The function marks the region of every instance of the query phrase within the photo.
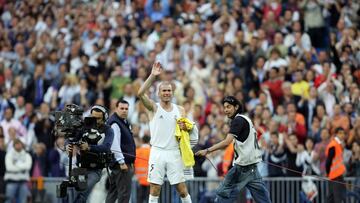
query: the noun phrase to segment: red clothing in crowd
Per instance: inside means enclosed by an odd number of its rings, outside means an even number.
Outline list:
[[[280,102],[283,96],[282,85],[283,81],[281,80],[276,80],[270,81],[272,80],[268,80],[263,83],[264,86],[268,86],[272,101],[274,106],[276,107]]]

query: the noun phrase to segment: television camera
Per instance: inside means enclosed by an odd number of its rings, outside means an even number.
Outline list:
[[[90,117],[85,117],[83,120],[83,114],[84,112],[82,108],[74,104],[69,104],[61,111],[55,112],[55,129],[54,127],[55,136],[64,136],[67,144],[75,145],[79,146],[85,142],[91,145],[91,144],[96,145],[101,138],[101,129],[98,130],[96,118]],[[63,181],[60,185],[57,185],[57,197],[60,198],[66,197],[68,187],[74,187],[78,191],[83,191],[87,189],[87,169],[101,168],[105,168],[113,161],[113,155],[111,152],[105,153],[91,153],[93,152],[80,153],[78,157],[78,168],[72,169],[72,151],[70,151],[68,156],[69,160],[68,179]]]

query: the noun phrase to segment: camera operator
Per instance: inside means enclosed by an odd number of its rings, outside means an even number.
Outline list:
[[[126,119],[128,115],[129,104],[127,101],[120,99],[117,103],[115,113],[109,118],[108,123],[114,131],[114,139],[111,148],[114,154],[115,158],[115,163],[110,167],[112,171],[110,177],[111,182],[110,183],[109,192],[106,198],[106,203],[112,203],[116,201],[120,203],[125,202],[129,202],[130,197],[131,193],[131,186],[132,178],[134,173],[134,169],[133,165],[135,160],[136,148],[132,132],[131,131],[129,123]]]
[[[80,161],[80,167],[87,169],[87,186],[86,190],[77,193],[74,202],[78,203],[79,202],[86,202],[89,195],[91,191],[95,185],[99,181],[101,177],[101,173],[104,166],[96,162],[100,159],[95,157],[101,153],[109,153],[113,139],[114,135],[113,131],[110,126],[105,124],[108,117],[108,111],[104,107],[99,105],[96,105],[92,107],[90,112],[92,117],[96,119],[96,129],[100,134],[101,138],[95,139],[96,143],[93,142],[89,143],[83,140],[84,136],[83,134],[78,135],[76,141],[81,141],[78,146],[80,150],[80,156],[78,156],[78,165]],[[67,147],[68,152],[70,152],[74,145],[72,144],[68,144]]]

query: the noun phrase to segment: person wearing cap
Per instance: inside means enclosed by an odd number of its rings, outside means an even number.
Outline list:
[[[224,140],[206,149],[198,151],[195,155],[200,156],[205,156],[210,153],[226,147],[230,144],[234,142],[234,152],[233,167],[228,172],[223,181],[220,185],[216,192],[217,195],[216,202],[226,203],[227,202],[234,202],[239,194],[241,189],[245,187],[249,189],[255,202],[271,202],[269,193],[257,168],[257,163],[262,162],[262,154],[258,143],[256,130],[252,122],[249,117],[243,115],[243,104],[234,97],[232,96],[226,96],[222,102],[226,116],[232,120],[231,123],[229,132]]]

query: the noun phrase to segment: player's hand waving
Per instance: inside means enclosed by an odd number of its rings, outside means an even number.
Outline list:
[[[151,74],[155,76],[157,76],[161,74],[163,68],[162,67],[161,63],[159,62],[155,62],[152,67],[152,69]]]

